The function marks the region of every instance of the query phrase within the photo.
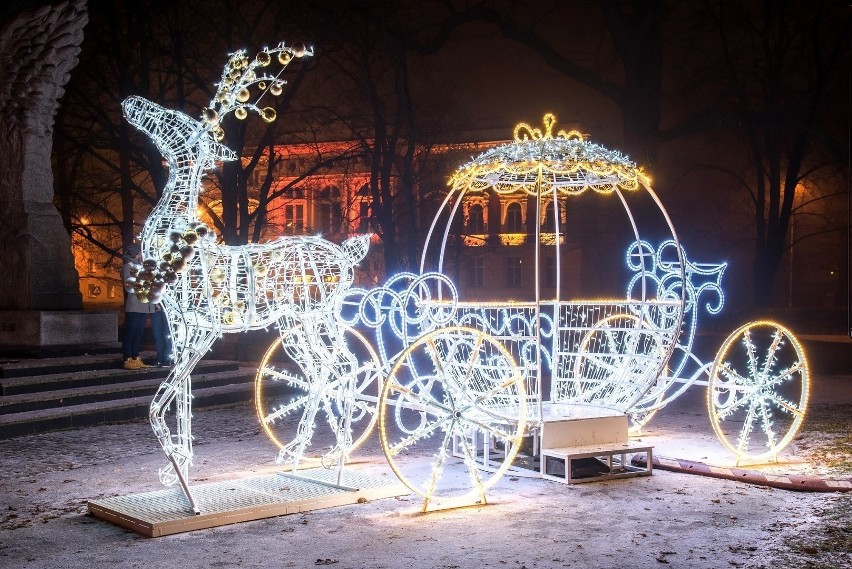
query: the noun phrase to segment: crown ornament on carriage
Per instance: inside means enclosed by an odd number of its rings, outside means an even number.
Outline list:
[[[215,94],[209,105],[202,111],[202,119],[205,126],[204,131],[209,131],[217,142],[222,142],[225,134],[221,124],[224,117],[233,112],[235,117],[240,120],[246,119],[250,111],[257,113],[265,122],[270,123],[276,119],[276,111],[272,106],[259,107],[260,100],[268,93],[273,96],[280,96],[286,81],[280,76],[292,60],[313,55],[313,50],[298,42],[288,46],[282,42],[273,48],[265,48],[258,52],[253,59],[249,58],[247,50],[243,49],[230,54],[228,62],[225,66]]]
[[[557,138],[562,138],[568,140],[573,140],[585,141],[585,136],[580,131],[574,130],[567,131],[560,129],[554,137],[552,131],[557,119],[553,113],[546,113],[542,121],[545,128],[544,132],[527,124],[522,122],[517,124],[514,129],[513,135],[515,142],[521,142],[529,140],[543,140]]]
[[[529,195],[541,195],[552,190],[561,195],[576,194],[589,190],[602,194],[611,194],[617,190],[634,191],[642,185],[650,185],[650,178],[644,170],[622,153],[589,141],[579,130],[555,130],[556,117],[552,112],[543,116],[543,129],[521,122],[514,127],[513,141],[489,149],[456,170],[448,182],[454,191],[479,192],[490,189],[499,194],[525,193]]]

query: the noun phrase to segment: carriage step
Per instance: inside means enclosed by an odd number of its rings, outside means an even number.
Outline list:
[[[619,444],[605,444],[541,449],[540,470],[541,478],[571,484],[638,476],[650,476],[653,470],[652,451],[653,447],[642,443],[627,442]],[[633,465],[628,457],[637,453],[647,453],[648,459],[644,466]]]
[[[0,414],[0,439],[58,430],[83,427],[106,423],[143,419],[147,419],[151,400],[159,382],[155,382],[146,387],[148,393],[144,395],[133,394],[133,390],[142,386],[130,386],[130,392],[125,397],[57,407],[12,413]],[[223,373],[214,379],[220,385],[204,386],[197,384],[193,390],[193,408],[197,409],[243,403],[252,399],[254,395],[254,368],[240,368],[235,371]]]

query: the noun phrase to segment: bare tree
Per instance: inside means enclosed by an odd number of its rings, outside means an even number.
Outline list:
[[[211,99],[228,53],[240,48],[261,48],[250,41],[260,37],[276,44],[281,33],[300,34],[283,24],[286,11],[276,3],[253,3],[249,5],[223,0],[205,5],[205,18],[197,18],[196,5],[190,2],[149,0],[116,2],[97,0],[90,3],[90,20],[79,68],[75,72],[57,122],[57,151],[54,155],[58,199],[67,227],[109,254],[117,255],[120,245],[132,242],[144,218],[156,202],[168,176],[155,145],[138,137],[121,117],[120,102],[130,95],[136,94],[199,117]],[[218,227],[228,242],[245,242],[250,236],[246,180],[261,162],[258,157],[270,147],[275,135],[274,124],[265,129],[230,124],[228,143],[236,150],[252,149],[256,156],[244,163],[237,163],[220,172],[218,183],[221,191],[222,219]],[[299,83],[297,79],[278,103],[279,118],[284,114]],[[97,229],[114,224],[120,227],[121,240],[115,243],[112,232]],[[247,138],[247,134],[259,131],[258,138]]]
[[[773,287],[786,252],[808,235],[798,235],[791,239],[789,233],[794,213],[815,214],[819,202],[835,199],[844,191],[839,173],[846,158],[844,132],[836,120],[844,104],[847,86],[841,72],[848,65],[850,21],[849,9],[835,1],[779,2],[770,0],[747,2],[720,0],[705,2],[702,10],[696,10],[694,26],[704,25],[696,39],[705,41],[710,54],[715,47],[721,58],[708,60],[706,54],[695,65],[705,67],[698,86],[705,108],[685,122],[684,128],[713,129],[729,133],[721,139],[728,149],[716,155],[727,161],[726,169],[743,172],[741,187],[747,192],[752,209],[755,246],[752,301],[755,307],[764,307],[771,302]],[[835,232],[844,225],[835,218],[833,225],[814,227],[814,233]]]
[[[317,44],[316,90],[324,95],[316,110],[332,133],[355,142],[362,160],[369,166],[370,228],[381,240],[386,272],[415,268],[424,236],[423,223],[430,218],[427,211],[436,191],[441,191],[443,184],[428,180],[431,149],[441,131],[446,105],[442,88],[430,77],[428,67],[418,47],[406,40],[421,34],[424,23],[417,16],[421,4],[384,1],[363,2],[350,1],[335,4],[334,10],[308,2],[299,11]]]

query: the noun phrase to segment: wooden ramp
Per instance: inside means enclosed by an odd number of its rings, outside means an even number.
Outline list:
[[[343,483],[346,487],[336,487],[337,471],[320,469],[299,470],[298,476],[283,472],[230,481],[193,485],[192,490],[201,514],[194,515],[181,489],[177,487],[151,492],[132,494],[88,501],[88,512],[92,515],[132,530],[149,537],[157,537],[195,530],[313,510],[345,505],[407,494],[411,492],[393,476],[381,477],[351,470],[344,471]]]

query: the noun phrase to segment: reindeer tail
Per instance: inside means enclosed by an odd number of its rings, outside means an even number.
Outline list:
[[[348,239],[341,244],[342,248],[348,260],[354,265],[364,258],[367,254],[370,242],[371,234],[364,234]]]

